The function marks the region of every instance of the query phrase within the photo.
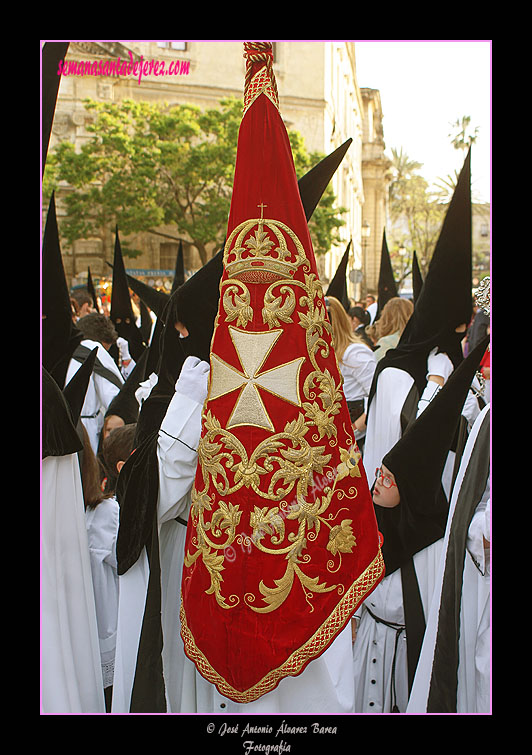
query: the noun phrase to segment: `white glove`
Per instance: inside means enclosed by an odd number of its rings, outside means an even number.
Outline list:
[[[135,392],[135,395],[140,407],[143,403],[148,397],[158,381],[158,375],[154,373],[151,373],[148,379],[139,383],[139,386]]]
[[[430,374],[443,378],[444,382],[445,383],[452,372],[454,368],[453,364],[446,353],[437,353],[437,347],[430,352],[427,361],[427,380]]]
[[[116,342],[119,350],[122,361],[126,361],[131,359],[131,356],[129,352],[127,340],[122,337],[118,337]]]
[[[202,405],[207,397],[208,385],[208,380],[210,369],[210,365],[206,362],[194,356],[189,356],[185,360],[179,377],[175,385],[175,391]]]

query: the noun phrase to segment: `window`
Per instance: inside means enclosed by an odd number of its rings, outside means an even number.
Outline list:
[[[160,244],[160,258],[159,265],[161,269],[174,270],[176,265],[176,261],[179,247],[178,243],[168,242],[164,242]]]
[[[187,47],[187,43],[184,41],[157,41],[157,46],[161,48],[175,50],[186,51]]]

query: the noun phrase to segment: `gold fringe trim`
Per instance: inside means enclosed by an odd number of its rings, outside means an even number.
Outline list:
[[[283,678],[289,676],[297,676],[308,662],[322,653],[330,644],[362,601],[384,574],[384,562],[380,548],[373,561],[352,585],[326,621],[302,647],[294,651],[291,655],[280,667],[273,669],[254,686],[244,691],[236,690],[212,667],[204,655],[197,647],[187,623],[182,598],[180,611],[181,623],[181,633],[186,654],[195,665],[199,673],[208,681],[214,684],[222,695],[238,703],[247,703],[255,700],[274,689]]]

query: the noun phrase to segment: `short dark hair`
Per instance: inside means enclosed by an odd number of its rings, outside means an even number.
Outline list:
[[[348,313],[351,318],[355,317],[365,326],[370,325],[370,315],[366,310],[359,306],[351,307]]]
[[[109,343],[113,344],[117,341],[118,335],[113,323],[109,318],[102,314],[93,312],[80,319],[76,325],[86,338],[103,343]]]
[[[133,450],[134,440],[136,429],[136,423],[132,423],[115,429],[104,439],[102,452],[103,458],[107,473],[112,477],[118,477],[116,464],[120,461],[127,461]]]
[[[70,296],[76,301],[79,306],[81,306],[85,303],[89,303],[89,304],[93,305],[93,300],[92,296],[88,290],[89,289],[76,289],[71,292]]]

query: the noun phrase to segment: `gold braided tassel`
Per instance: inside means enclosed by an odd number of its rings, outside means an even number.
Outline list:
[[[244,42],[244,57],[246,60],[246,67],[244,93],[244,114],[259,94],[264,92],[279,110],[278,94],[275,76],[273,70],[273,50],[271,42]],[[257,71],[256,67],[256,63],[263,64]]]

